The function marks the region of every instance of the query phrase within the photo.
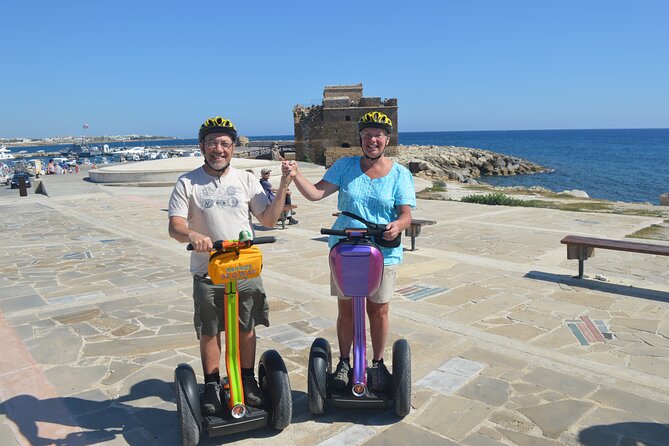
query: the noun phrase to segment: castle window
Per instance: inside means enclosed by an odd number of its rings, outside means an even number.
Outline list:
[[[346,117],[345,115],[345,121],[349,121],[351,120],[351,116],[347,115]]]
[[[350,148],[350,144],[348,143],[342,143],[341,146],[343,148]]]

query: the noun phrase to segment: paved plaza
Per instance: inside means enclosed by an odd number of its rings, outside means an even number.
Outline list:
[[[391,307],[391,334],[385,362],[391,363],[392,341],[405,337],[412,347],[412,413],[400,420],[391,409],[354,411],[327,407],[325,415],[314,418],[308,410],[306,373],[310,344],[317,337],[325,337],[336,350],[336,303],[329,293],[326,239],[318,231],[333,224],[336,196],[312,204],[293,190],[299,225],[257,229],[257,234],[277,236],[277,243],[263,246],[265,287],[269,297],[271,326],[258,329],[258,352],[276,348],[287,364],[292,391],[294,417],[282,433],[266,428],[235,435],[202,440],[201,444],[286,445],[428,445],[509,446],[585,445],[590,446],[669,445],[669,257],[600,250],[585,263],[586,279],[575,279],[578,261],[566,259],[566,247],[559,242],[567,234],[618,239],[663,220],[659,218],[419,200],[413,217],[438,221],[423,228],[412,253],[405,237],[405,254]],[[85,172],[42,178],[48,195],[0,190],[0,244],[0,338],[3,342],[0,366],[0,445],[180,445],[173,385],[174,367],[188,362],[201,374],[198,345],[192,325],[192,286],[186,249],[167,235],[168,184],[106,185],[89,182]],[[259,171],[273,161],[234,159],[236,167]],[[313,165],[304,172],[314,181],[322,176],[324,169]]]

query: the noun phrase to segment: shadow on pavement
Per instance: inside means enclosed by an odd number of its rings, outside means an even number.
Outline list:
[[[574,287],[600,291],[608,293],[640,298],[661,302],[669,303],[669,293],[667,292],[616,284],[594,280],[590,280],[586,278],[580,279],[570,276],[550,273],[539,271],[531,271],[525,274],[527,278],[557,283],[563,283]]]
[[[669,445],[669,425],[665,424],[646,422],[624,422],[607,425],[600,425],[592,426],[582,430],[579,434],[578,441],[584,446],[633,445],[639,444],[660,446],[663,445]]]
[[[151,397],[158,397],[167,402],[174,402],[173,384],[156,379],[149,379],[133,385],[129,394],[113,400],[93,401],[78,397],[59,397],[40,400],[31,395],[25,394],[16,396],[0,404],[0,414],[5,414],[17,427],[30,444],[37,446],[56,445],[60,446],[71,445],[90,445],[112,440],[119,435],[123,436],[127,444],[146,444],[147,439],[140,434],[131,435],[133,429],[142,428],[151,433],[163,433],[166,426],[179,426],[176,411],[157,408],[133,406],[125,403]],[[63,426],[80,427],[82,432],[71,432],[63,438],[55,439],[40,436],[39,424],[48,423]]]

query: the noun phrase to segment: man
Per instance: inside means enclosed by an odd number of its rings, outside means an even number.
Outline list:
[[[387,390],[390,384],[390,375],[383,361],[390,326],[389,315],[389,303],[393,294],[397,269],[403,258],[403,249],[397,238],[411,223],[411,209],[416,207],[415,190],[411,173],[404,167],[385,156],[385,150],[390,140],[390,134],[393,130],[392,121],[383,112],[373,111],[362,116],[357,124],[362,155],[338,159],[327,171],[323,178],[314,185],[300,173],[296,161],[283,162],[291,167],[291,175],[299,191],[310,201],[317,201],[338,192],[338,210],[356,215],[374,223],[386,225],[382,241],[374,239],[384,257],[384,271],[381,285],[376,294],[368,297],[366,305],[369,322],[373,352],[372,364],[370,370],[372,391]],[[338,296],[337,332],[340,355],[340,359],[334,374],[333,385],[342,390],[349,383],[350,358],[354,329],[352,298],[342,294],[331,278],[331,294]],[[341,230],[346,228],[363,227],[361,222],[342,213],[335,222],[332,229]],[[331,248],[340,237],[330,236],[329,244]]]
[[[204,158],[204,165],[180,177],[173,190],[169,205],[169,235],[181,243],[191,243],[194,249],[191,255],[190,270],[193,276],[194,323],[198,339],[205,380],[205,390],[203,408],[206,414],[213,414],[221,409],[219,364],[221,357],[221,333],[224,329],[223,302],[225,287],[213,285],[207,274],[209,253],[213,246],[213,241],[238,239],[240,231],[246,230],[253,235],[252,214],[263,226],[272,227],[280,216],[288,187],[291,181],[289,166],[281,166],[284,172],[277,192],[277,199],[270,203],[261,186],[252,174],[230,166],[237,140],[237,131],[232,122],[218,116],[206,120],[199,129],[199,146]],[[240,334],[239,339],[243,390],[247,404],[258,408],[264,401],[254,374],[256,339],[254,326],[260,324],[269,326],[266,297],[261,278],[238,281]]]
[[[275,195],[275,190],[272,186],[269,180],[271,173],[271,169],[267,168],[263,168],[261,171],[261,176],[260,183],[262,187],[270,202],[274,201]]]
[[[263,168],[261,171],[261,177],[260,182],[270,202],[274,201],[276,190],[269,181],[272,172],[270,168]],[[292,215],[293,211],[287,210],[287,216],[288,224],[291,225],[297,224],[299,222]],[[291,191],[287,189],[286,196],[284,201],[284,205],[292,205],[291,196]]]

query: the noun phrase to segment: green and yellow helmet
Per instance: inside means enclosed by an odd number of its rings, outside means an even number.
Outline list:
[[[223,133],[229,135],[235,143],[237,139],[237,132],[235,126],[230,120],[218,116],[207,119],[202,125],[199,130],[198,139],[201,143],[204,140],[205,136],[211,133]]]
[[[358,120],[357,124],[358,132],[362,131],[363,129],[371,127],[376,128],[380,128],[385,130],[388,135],[392,132],[393,126],[391,119],[383,113],[378,111],[373,111],[365,114]]]

